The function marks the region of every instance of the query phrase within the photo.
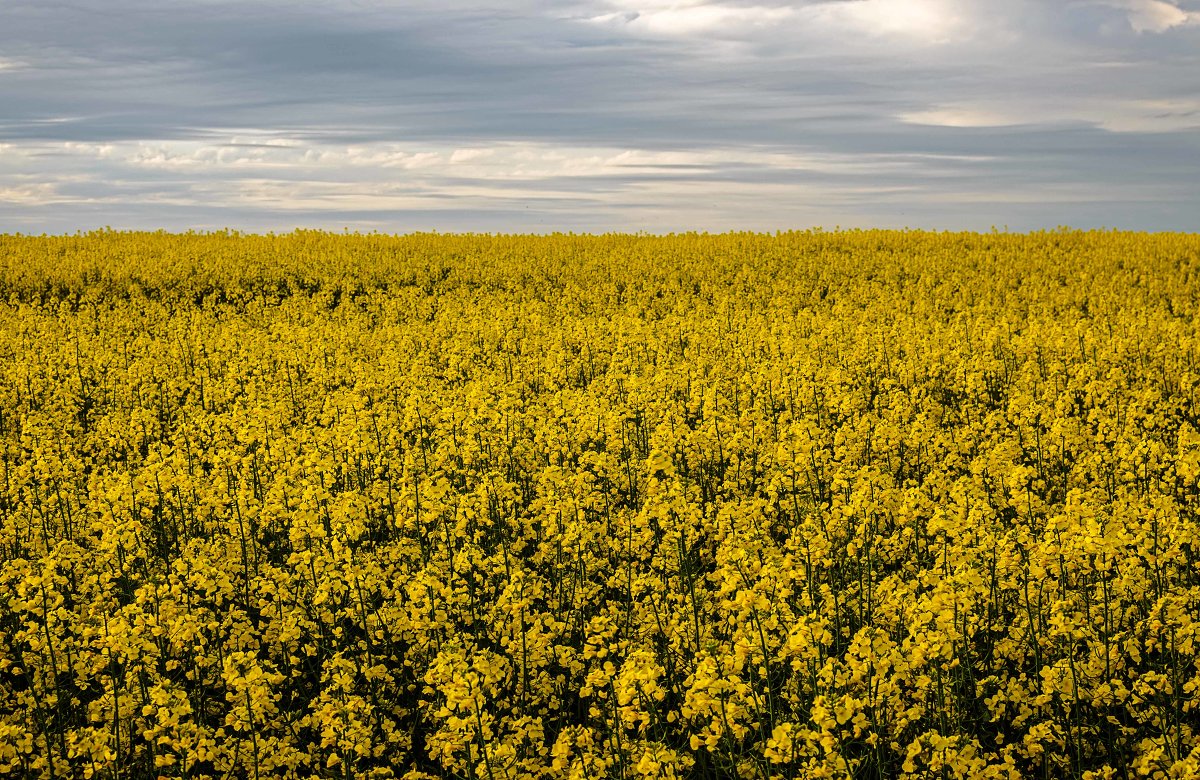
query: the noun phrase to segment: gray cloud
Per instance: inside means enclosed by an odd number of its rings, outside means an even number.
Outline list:
[[[0,231],[65,231],[96,226],[287,228],[300,225],[393,230],[701,229],[868,225],[1026,229],[1064,224],[1195,230],[1200,197],[1200,3],[1159,0],[1012,0],[830,0],[813,2],[664,0],[516,0],[498,10],[476,2],[198,2],[46,1],[6,3],[0,28]]]

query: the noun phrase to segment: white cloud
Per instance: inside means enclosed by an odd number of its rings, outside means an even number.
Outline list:
[[[292,140],[267,143],[247,141],[214,143],[166,140],[117,144],[64,143],[56,147],[63,153],[89,157],[118,159],[133,169],[190,170],[199,174],[223,171],[271,172],[283,177],[290,172],[336,171],[345,169],[398,170],[417,176],[451,175],[457,178],[504,181],[584,177],[670,174],[674,176],[703,176],[728,166],[838,173],[855,173],[920,164],[912,156],[780,152],[751,147],[698,150],[662,150],[546,143],[501,143],[488,147],[456,148],[416,148],[389,142],[343,146],[310,144]]]
[[[780,216],[762,213],[753,193],[777,203],[808,198],[824,203],[845,202],[872,192],[878,195],[911,190],[911,183],[884,183],[879,177],[894,176],[929,182],[988,159],[969,155],[836,153],[748,147],[653,149],[544,143],[498,143],[488,146],[449,148],[407,148],[387,142],[348,146],[320,145],[263,132],[215,142],[167,140],[103,144],[47,142],[27,146],[26,166],[0,179],[0,200],[30,208],[70,203],[99,205],[245,208],[250,213],[436,211],[447,207],[484,213],[490,210],[534,207],[549,212],[598,208],[597,214],[620,212],[635,220],[634,201],[653,214],[670,203],[679,215],[699,210],[725,220],[721,226],[757,224]],[[43,182],[46,160],[69,170],[89,169],[94,174],[83,179],[60,173],[54,177],[59,186]],[[716,203],[732,203],[733,211],[721,212]]]
[[[901,121],[911,124],[960,128],[975,128],[1013,126],[1035,121],[1035,117],[1020,118],[997,110],[964,105],[945,105],[928,109],[902,113],[897,116]]]
[[[469,162],[485,158],[493,154],[494,150],[490,149],[472,148],[461,148],[455,150],[450,157],[450,163],[455,164]]]
[[[0,203],[9,203],[23,205],[44,205],[53,203],[61,200],[56,185],[49,183],[33,183],[9,186],[0,186]]]
[[[1064,96],[1029,98],[1024,100],[965,102],[942,104],[925,109],[899,113],[896,118],[910,124],[959,128],[997,128],[1023,125],[1036,126],[1071,124],[1086,124],[1117,133],[1163,133],[1200,129],[1200,99],[1114,99],[1085,95],[1073,98]]]
[[[794,15],[794,9],[787,7],[729,5],[720,3],[684,3],[614,2],[619,10],[590,17],[591,22],[622,25],[633,31],[653,36],[680,37],[715,35],[723,36],[779,24]]]
[[[815,39],[832,34],[851,42],[864,35],[927,43],[947,42],[966,33],[972,20],[971,4],[949,0],[822,0],[769,4],[737,4],[726,2],[651,0],[603,0],[600,10],[583,16],[589,22],[614,26],[633,33],[654,37],[698,37],[723,38],[779,34]]]
[[[107,143],[73,142],[65,142],[61,145],[65,151],[74,154],[94,156],[101,159],[111,157],[115,148],[113,144]]]
[[[1101,4],[1124,10],[1131,26],[1138,33],[1150,32],[1159,33],[1184,25],[1200,23],[1200,13],[1186,11],[1174,3],[1166,0],[1101,0]]]
[[[862,32],[872,36],[893,37],[928,43],[945,43],[974,32],[973,17],[969,3],[955,2],[951,0],[852,0],[811,6],[807,11],[809,17],[838,29]]]

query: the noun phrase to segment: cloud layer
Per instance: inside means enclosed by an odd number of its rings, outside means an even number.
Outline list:
[[[0,231],[56,232],[97,227],[288,229],[297,226],[388,230],[666,230],[878,225],[947,228],[1090,226],[1196,230],[1200,195],[1200,4],[1181,0],[812,0],[788,3],[771,0],[516,0],[501,5],[455,0],[405,2],[94,0],[9,1],[0,40]]]

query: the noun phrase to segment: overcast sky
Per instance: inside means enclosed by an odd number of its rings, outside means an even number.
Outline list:
[[[870,226],[1023,230],[1059,226],[1200,230],[1200,0],[528,0],[346,1],[3,0],[0,4],[0,232],[66,232],[97,227],[287,230],[297,226],[390,231],[708,230]]]

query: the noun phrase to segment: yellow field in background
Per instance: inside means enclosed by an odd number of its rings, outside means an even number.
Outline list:
[[[411,236],[98,233],[66,237],[0,237],[0,772],[28,778],[456,777],[461,778],[1200,777],[1200,235],[1062,231],[1023,235],[868,231],[669,236]]]

